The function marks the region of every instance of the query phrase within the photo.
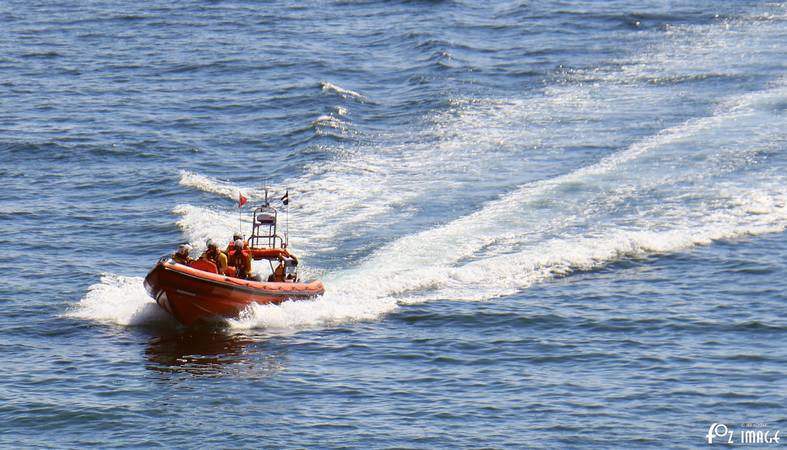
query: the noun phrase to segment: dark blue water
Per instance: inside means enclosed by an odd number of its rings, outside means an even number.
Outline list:
[[[0,7],[0,260],[0,351],[0,447],[12,448],[706,448],[708,428],[720,422],[732,430],[787,430],[787,313],[787,237],[787,5],[778,2],[626,1],[469,2],[449,1],[191,2],[1,2]],[[208,237],[225,241],[238,229],[237,193],[259,203],[268,185],[276,197],[290,191],[288,231],[306,277],[323,279],[327,292],[320,300],[251,308],[236,320],[184,329],[147,297],[141,282],[158,257],[189,241],[198,253]]]

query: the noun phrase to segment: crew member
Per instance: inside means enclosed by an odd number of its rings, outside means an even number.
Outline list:
[[[186,265],[195,260],[188,255],[193,248],[188,244],[183,244],[179,246],[179,247],[176,253],[170,257],[177,263]]]
[[[243,279],[250,279],[252,276],[251,256],[250,252],[243,250],[243,242],[240,238],[234,241],[234,247],[230,252],[228,263],[236,268],[236,277]]]
[[[216,266],[218,274],[224,275],[228,266],[228,259],[226,255],[222,251],[218,250],[216,242],[212,239],[207,240],[207,247],[206,251],[201,254],[200,259],[204,259],[213,262]]]
[[[268,281],[275,282],[285,282],[285,263],[283,258],[280,256],[277,258],[279,263],[270,276]]]
[[[289,273],[288,267],[297,267],[298,261],[296,256],[288,253],[288,260],[281,256],[276,257],[279,262],[278,266],[274,269],[273,273],[269,276],[268,281],[275,282],[296,281],[296,275],[293,273]]]
[[[237,232],[233,234],[233,238],[230,242],[225,250],[225,252],[228,256],[232,252],[235,247],[235,243],[239,240],[241,241],[243,250],[244,249],[248,249],[248,245],[247,243],[243,241],[243,235],[238,232]]]

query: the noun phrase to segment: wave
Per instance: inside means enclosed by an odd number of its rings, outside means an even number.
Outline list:
[[[265,197],[265,189],[239,185],[229,182],[215,179],[215,178],[195,173],[190,171],[181,170],[179,184],[182,186],[194,189],[203,192],[213,194],[230,199],[237,205],[241,192],[250,202],[262,201]],[[269,195],[276,194],[272,190]]]
[[[334,93],[345,99],[351,99],[361,101],[365,101],[368,99],[360,93],[347,89],[326,81],[321,81],[319,85],[323,92],[327,92]]]
[[[215,194],[237,201],[238,200],[239,192],[243,192],[247,196],[256,196],[257,192],[249,189],[240,187],[227,182],[223,182],[206,176],[189,171],[181,170],[179,184],[182,186],[196,189],[203,192]]]
[[[313,127],[324,127],[331,128],[339,130],[344,130],[346,127],[345,123],[339,119],[331,115],[322,115],[312,122]]]
[[[324,137],[329,137],[334,138],[338,141],[344,140],[350,135],[347,122],[340,120],[342,109],[338,107],[336,115],[332,114],[325,114],[320,116],[312,122],[311,126],[314,132],[315,136]]]

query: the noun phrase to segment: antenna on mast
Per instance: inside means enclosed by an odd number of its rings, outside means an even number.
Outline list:
[[[289,233],[288,235],[289,229],[289,189],[287,188],[284,198],[285,212],[285,237],[284,248],[288,247]]]

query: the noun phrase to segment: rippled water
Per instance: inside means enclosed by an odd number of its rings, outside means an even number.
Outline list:
[[[115,2],[0,2],[0,217],[0,304],[0,342],[5,368],[0,375],[0,447],[330,448],[690,448],[706,446],[711,423],[785,430],[787,228],[787,5],[776,2],[495,1]],[[186,241],[201,250],[207,237],[226,241],[238,227],[237,194],[259,203],[265,183],[291,196],[288,230],[307,277],[323,279],[327,294],[315,301],[256,307],[223,324],[182,329],[147,296],[141,282],[156,259]]]

